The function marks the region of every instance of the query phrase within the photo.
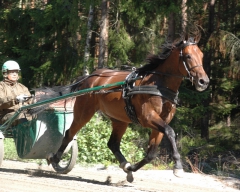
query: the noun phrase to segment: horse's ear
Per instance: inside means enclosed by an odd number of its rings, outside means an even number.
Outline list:
[[[195,43],[198,43],[200,41],[201,37],[201,35],[196,35],[194,38]]]
[[[183,41],[185,43],[188,41],[189,37],[188,33],[185,33]]]

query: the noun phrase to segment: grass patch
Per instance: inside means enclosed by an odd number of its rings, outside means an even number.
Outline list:
[[[13,160],[20,160],[20,158],[18,156],[15,145],[14,140],[11,138],[6,138],[8,139],[4,139],[4,159]]]
[[[14,140],[11,138],[6,138],[8,139],[4,139],[4,159],[7,160],[15,160],[25,162],[32,162],[36,163],[40,165],[43,164],[47,164],[46,160],[44,159],[23,159],[18,157],[17,151]]]

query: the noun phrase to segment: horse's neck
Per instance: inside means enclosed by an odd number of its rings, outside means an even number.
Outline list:
[[[160,66],[155,70],[163,75],[157,75],[157,84],[161,84],[160,85],[170,89],[173,91],[177,92],[180,86],[183,79],[183,75],[179,70],[179,63],[180,65],[178,58],[176,60],[176,58],[173,60],[167,60]]]

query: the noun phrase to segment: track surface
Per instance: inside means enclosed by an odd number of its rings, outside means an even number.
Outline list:
[[[63,192],[96,192],[94,191],[103,192],[120,192],[124,191],[131,192],[236,192],[240,190],[240,182],[238,179],[228,178],[223,178],[220,180],[216,177],[199,174],[185,173],[184,178],[178,178],[174,176],[171,170],[140,170],[134,173],[133,172],[134,180],[133,184],[126,181],[126,175],[119,167],[110,167],[105,169],[101,166],[87,167],[83,167],[76,165],[72,171],[66,175],[62,175],[55,173],[51,166],[43,165],[39,165],[35,163],[27,163],[15,161],[9,161],[5,160],[0,170],[0,191],[3,192],[56,192],[54,191]]]

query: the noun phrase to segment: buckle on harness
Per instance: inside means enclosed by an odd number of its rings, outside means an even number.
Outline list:
[[[138,73],[136,72],[136,68],[134,67],[131,69],[135,71],[133,71],[128,75],[127,76],[125,79],[125,84],[123,86],[123,92],[122,96],[124,100],[125,99],[129,96],[128,95],[129,90],[133,88],[134,87],[134,83],[136,80],[137,75],[138,77]]]

